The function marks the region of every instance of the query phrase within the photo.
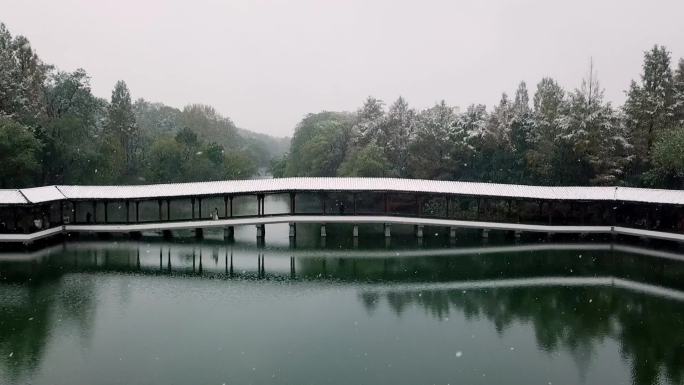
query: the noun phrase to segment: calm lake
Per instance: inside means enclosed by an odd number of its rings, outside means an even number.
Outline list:
[[[30,252],[0,252],[0,384],[456,384],[684,384],[684,251],[651,244],[612,243],[608,240],[572,241],[525,239],[518,242],[495,236],[485,242],[474,233],[463,232],[452,244],[441,230],[431,228],[420,245],[408,228],[393,228],[391,242],[379,237],[380,227],[362,227],[359,245],[352,242],[350,226],[328,226],[328,237],[322,245],[316,226],[299,226],[296,245],[288,244],[287,225],[268,225],[265,245],[257,248],[254,227],[236,228],[236,243],[224,243],[219,233],[206,232],[204,241],[188,237],[165,241],[157,237],[99,240],[84,237]]]

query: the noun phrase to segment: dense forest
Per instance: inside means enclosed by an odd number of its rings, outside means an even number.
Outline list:
[[[483,105],[470,105],[463,111],[442,102],[420,112],[412,108],[400,97],[386,109],[382,101],[370,96],[356,113],[338,112],[323,112],[306,116],[296,127],[289,154],[273,162],[272,168],[274,176],[353,176],[417,178],[550,185],[625,185],[676,188],[684,188],[684,58],[673,70],[669,51],[663,46],[655,46],[645,53],[641,79],[629,85],[625,105],[616,108],[605,100],[592,63],[580,87],[568,92],[553,79],[545,78],[538,83],[531,100],[526,83],[521,82],[511,99],[505,92],[491,112]]]
[[[117,81],[109,101],[96,97],[91,92],[88,73],[81,69],[71,72],[65,72],[43,62],[33,50],[28,40],[22,36],[13,37],[4,25],[0,22],[0,166],[0,188],[8,188],[55,184],[91,184],[172,182],[248,178],[267,168],[274,156],[281,156],[288,149],[289,139],[279,139],[237,128],[231,120],[218,114],[212,107],[204,105],[189,105],[180,109],[140,99],[134,101],[125,82]]]
[[[109,101],[92,95],[86,71],[63,72],[41,61],[24,36],[13,36],[0,22],[0,188],[55,184],[149,183],[251,178],[270,165],[273,176],[354,176],[418,178],[551,185],[624,185],[675,188],[684,188],[684,59],[673,65],[667,48],[657,45],[645,53],[641,78],[627,86],[627,99],[622,107],[606,102],[592,64],[583,82],[573,91],[566,91],[552,78],[541,79],[531,98],[526,83],[521,82],[511,99],[505,92],[491,112],[481,103],[462,110],[442,102],[421,111],[411,108],[401,96],[387,108],[381,100],[369,97],[356,112],[322,112],[308,115],[298,124],[291,142],[237,128],[233,122],[206,105],[189,105],[181,109],[140,99],[133,101],[127,85],[121,80],[114,87]]]

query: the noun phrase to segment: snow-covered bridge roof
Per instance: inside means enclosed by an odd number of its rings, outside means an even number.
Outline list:
[[[684,204],[684,190],[659,190],[617,187],[562,187],[521,185],[409,179],[379,178],[281,178],[279,179],[263,179],[144,185],[112,186],[49,186],[16,190],[0,190],[0,204],[15,204],[38,203],[64,199],[136,199],[250,193],[265,193],[299,191],[371,191],[410,192],[519,198],[561,200],[587,200],[610,201],[614,200],[661,203]]]
[[[0,204],[24,204],[28,203],[25,197],[21,194],[19,190],[8,189],[0,190]]]

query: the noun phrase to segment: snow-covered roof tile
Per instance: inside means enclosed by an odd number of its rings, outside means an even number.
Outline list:
[[[616,196],[617,200],[624,201],[642,202],[684,205],[684,190],[645,189],[641,188],[618,187]]]
[[[25,204],[29,202],[24,197],[18,190],[14,189],[0,189],[0,204]]]
[[[21,193],[32,203],[39,203],[52,201],[61,200],[65,199],[65,197],[59,190],[56,186],[44,186],[40,187],[20,189]]]

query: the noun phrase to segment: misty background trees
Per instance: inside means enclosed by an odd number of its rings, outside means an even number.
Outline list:
[[[523,81],[510,98],[505,92],[496,106],[489,112],[484,105],[471,105],[461,110],[442,101],[427,109],[415,110],[401,97],[388,107],[380,100],[369,97],[355,113],[325,112],[307,115],[296,128],[288,155],[272,164],[274,176],[350,176],[397,177],[547,185],[627,185],[675,188],[684,188],[684,58],[674,67],[666,47],[656,46],[645,53],[641,79],[630,84],[625,105],[618,108],[605,100],[592,62],[580,86],[572,90],[565,90],[552,78],[542,78],[531,92]]]
[[[290,141],[238,129],[231,120],[218,114],[211,106],[190,105],[180,109],[140,99],[134,100],[125,82],[121,80],[115,84],[109,101],[92,95],[87,73],[81,69],[71,72],[64,72],[42,62],[25,37],[13,37],[4,24],[0,23],[0,165],[0,188],[7,188],[54,184],[154,183],[249,178],[268,168],[272,158],[283,155]]]
[[[546,185],[625,185],[673,188],[684,188],[684,59],[674,64],[666,47],[655,46],[645,53],[641,76],[627,87],[625,105],[617,107],[606,101],[592,62],[582,82],[573,90],[564,90],[553,78],[543,78],[532,88],[523,82],[510,94],[504,93],[491,111],[477,103],[461,109],[441,102],[419,111],[401,97],[389,104],[369,96],[355,113],[327,111],[309,114],[296,126],[291,140],[245,131],[207,105],[188,105],[181,109],[134,98],[123,80],[116,83],[108,100],[93,96],[86,71],[63,72],[41,61],[24,36],[15,37],[0,23],[0,165],[0,188],[55,184],[157,183],[251,178],[269,169],[273,176],[351,176],[417,178]]]

